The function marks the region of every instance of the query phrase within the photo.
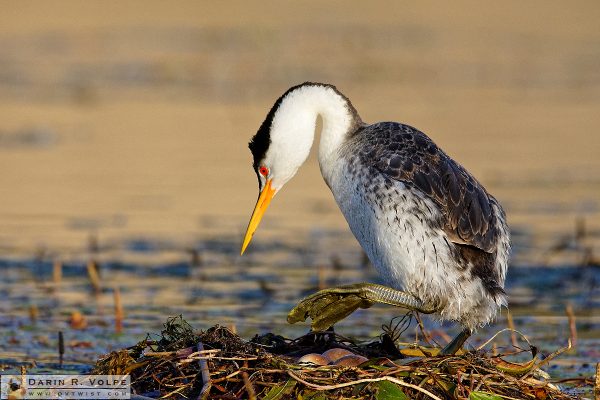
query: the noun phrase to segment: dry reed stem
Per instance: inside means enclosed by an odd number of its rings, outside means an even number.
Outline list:
[[[523,379],[527,378],[533,371],[540,369],[543,365],[547,364],[553,359],[559,355],[571,349],[572,347],[572,343],[570,339],[568,339],[568,342],[567,346],[557,350],[542,360],[536,365],[528,372],[520,378]]]
[[[102,305],[100,301],[101,291],[102,293],[101,281],[98,273],[97,266],[96,262],[93,260],[89,260],[86,267],[87,268],[88,276],[93,289],[95,302],[97,307],[97,312],[100,316],[104,314],[104,310]]]
[[[424,339],[429,345],[433,346],[434,342],[434,341],[430,334],[426,329],[418,312],[415,312],[414,315],[420,329],[424,337]]]
[[[531,344],[527,337],[522,333],[519,331],[515,329],[507,328],[505,328],[497,332],[489,339],[478,347],[477,346],[477,350],[481,350],[491,342],[500,334],[507,331],[513,332],[520,335],[523,340],[525,340],[528,345],[531,346]]]
[[[87,269],[88,275],[90,279],[90,282],[96,294],[100,294],[101,290],[101,284],[99,275],[97,270],[95,261],[91,260],[87,262]]]
[[[144,352],[144,356],[153,357],[167,357],[174,356],[182,358],[187,357],[198,354],[216,354],[222,351],[219,349],[215,349],[205,350],[201,352],[193,352],[194,346],[174,351],[166,351],[158,352],[150,351]]]
[[[246,371],[242,372],[243,383],[244,381],[244,386],[248,395],[248,399],[251,400],[255,400],[257,399],[255,391],[253,386]]]
[[[507,323],[508,327],[511,331],[510,337],[512,346],[516,348],[518,348],[518,344],[517,339],[515,332],[515,327],[512,315],[510,311],[507,311]]]
[[[31,304],[29,307],[28,312],[29,310],[29,316],[31,324],[34,325],[36,324],[39,314],[39,310],[36,304]]]
[[[224,381],[226,381],[234,377],[242,372],[242,370],[238,370],[224,377],[212,380],[213,383],[218,383]],[[264,371],[262,372],[266,372],[268,371]]]
[[[175,390],[166,394],[161,397],[164,398],[172,398],[173,396],[174,395],[186,389],[188,385],[183,385]]]
[[[198,399],[203,400],[208,398],[212,385],[211,379],[210,377],[210,373],[206,359],[202,358],[198,360],[201,371],[203,386],[200,392]],[[198,352],[205,352],[202,342],[198,342],[197,349],[198,347]]]
[[[331,390],[363,383],[384,381],[385,380],[395,383],[401,386],[408,387],[423,393],[431,398],[435,400],[442,400],[442,399],[430,392],[416,385],[411,384],[390,376],[386,376],[378,378],[366,378],[334,385],[320,385],[314,384],[304,380],[298,376],[293,373],[292,371],[288,371],[288,375],[289,375],[294,379],[314,389],[321,390]]]
[[[118,286],[115,286],[113,293],[114,295],[115,317],[115,332],[118,334],[122,332],[124,315],[123,308],[121,300],[120,289]]]
[[[444,330],[440,329],[436,329],[435,332],[435,334],[441,338],[447,345],[448,342],[449,344],[452,339]]]
[[[197,356],[189,356],[185,359],[181,360],[180,363],[184,363],[191,362],[197,360],[214,360],[237,361],[255,361],[259,359],[259,357],[219,357],[211,355],[202,356],[195,355]]]
[[[53,283],[54,289],[58,291],[60,287],[62,279],[62,262],[59,260],[55,260],[53,264]]]
[[[576,318],[571,304],[568,304],[565,309],[568,319],[570,331],[570,338],[573,345],[573,346],[577,346],[577,335]]]

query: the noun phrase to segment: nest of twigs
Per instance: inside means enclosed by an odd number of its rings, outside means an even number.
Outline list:
[[[294,340],[271,334],[256,336],[251,341],[245,341],[225,327],[217,326],[197,333],[180,316],[168,320],[162,333],[154,338],[150,335],[135,346],[108,354],[97,362],[93,374],[130,374],[133,391],[138,395],[153,398],[220,399],[381,399],[522,399],[571,399],[555,386],[546,381],[547,375],[538,368],[545,362],[537,359],[533,347],[531,360],[524,363],[511,363],[480,350],[467,352],[454,356],[435,356],[437,349],[415,346],[399,349],[394,343],[394,333],[388,330],[376,341],[359,345],[332,332],[313,333]],[[337,363],[340,365],[319,365],[298,362],[301,356],[310,353],[321,353],[332,348],[337,348],[354,354],[360,363]]]

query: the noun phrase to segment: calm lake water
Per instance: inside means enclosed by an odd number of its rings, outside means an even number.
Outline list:
[[[513,255],[507,286],[515,326],[546,354],[564,346],[570,334],[565,308],[571,305],[577,320],[578,346],[549,365],[554,377],[593,376],[594,363],[600,360],[600,94],[600,8],[596,2],[560,3],[466,4],[448,9],[434,4],[399,4],[389,1],[377,7],[357,2],[284,4],[273,2],[258,8],[244,3],[182,3],[174,9],[161,2],[5,3],[0,18],[0,352],[0,364],[10,368],[35,361],[51,369],[57,361],[57,331],[65,332],[67,364],[76,368],[88,367],[100,354],[131,344],[160,329],[167,317],[181,314],[198,330],[217,323],[235,327],[245,338],[270,330],[293,338],[306,332],[307,325],[287,325],[285,315],[297,300],[319,286],[378,279],[357,245],[322,179],[314,155],[273,203],[245,257],[238,257],[241,239],[256,198],[256,181],[247,144],[276,98],[290,86],[306,80],[332,82],[351,99],[365,121],[398,120],[420,128],[472,172],[505,206],[513,233]],[[358,312],[337,327],[341,334],[371,338],[399,311],[386,306]],[[122,335],[113,334],[113,288],[120,288],[126,316]],[[505,309],[496,322],[469,341],[474,346],[507,325]],[[101,280],[99,296],[91,289],[86,266],[91,259],[98,261]],[[443,333],[454,334],[458,327],[425,321],[443,343]],[[77,310],[88,320],[86,329],[73,329],[68,321]],[[53,263],[63,263],[60,287],[53,285]]]

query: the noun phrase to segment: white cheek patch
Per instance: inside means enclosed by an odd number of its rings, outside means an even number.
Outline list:
[[[323,119],[323,127],[319,152],[321,158],[322,153],[329,153],[343,142],[351,123],[351,119],[344,99],[328,86],[306,86],[293,91],[284,99],[275,114],[271,125],[270,134],[271,143],[265,157],[265,164],[271,168],[271,174],[273,178],[273,188],[279,189],[294,176],[299,168],[308,158],[314,139],[317,118],[320,114]]]

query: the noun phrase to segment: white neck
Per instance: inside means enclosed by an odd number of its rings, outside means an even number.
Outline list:
[[[286,154],[286,160],[273,168],[278,169],[277,173],[282,179],[282,185],[293,176],[308,156],[314,139],[317,117],[321,115],[323,124],[319,148],[319,161],[322,172],[326,180],[330,165],[335,159],[335,154],[351,129],[360,120],[349,102],[331,87],[323,85],[306,85],[298,88],[289,93],[283,100],[273,119],[271,130],[271,145],[269,149],[269,154]]]

